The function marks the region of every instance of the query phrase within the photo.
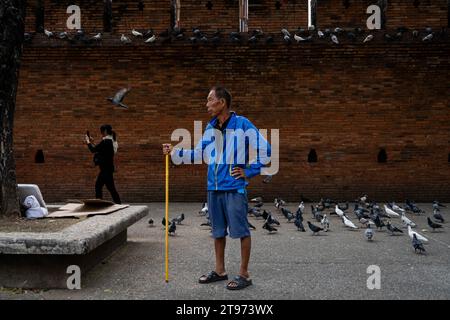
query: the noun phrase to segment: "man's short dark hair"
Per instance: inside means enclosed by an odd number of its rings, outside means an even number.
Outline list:
[[[232,101],[232,97],[230,93],[225,87],[219,86],[214,86],[214,87],[210,89],[215,91],[215,94],[218,99],[225,99],[228,110],[231,106]]]

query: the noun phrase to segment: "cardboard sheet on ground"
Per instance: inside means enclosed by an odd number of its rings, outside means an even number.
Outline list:
[[[75,217],[82,217],[96,215],[102,215],[111,213],[128,207],[130,205],[123,205],[115,204],[109,201],[97,199],[85,199],[81,200],[69,200],[69,203],[59,208],[58,211],[53,212],[46,216],[46,218],[52,218]]]

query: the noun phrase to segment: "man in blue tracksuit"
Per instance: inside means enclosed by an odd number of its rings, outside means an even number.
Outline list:
[[[208,163],[207,185],[209,214],[212,227],[212,235],[215,240],[215,251],[216,261],[215,270],[200,277],[199,283],[208,283],[229,279],[225,270],[224,254],[227,234],[232,238],[241,238],[241,263],[239,275],[227,284],[227,289],[236,290],[244,288],[252,284],[248,270],[251,247],[251,238],[247,220],[248,206],[246,187],[248,183],[247,179],[262,173],[260,169],[270,161],[270,145],[253,124],[246,118],[231,111],[231,96],[227,89],[220,87],[213,87],[208,94],[206,107],[208,112],[212,117],[206,128],[202,138],[194,150],[173,148],[171,144],[163,144],[163,154],[172,154],[172,161],[176,163],[182,158],[184,162],[194,163],[199,158]]]

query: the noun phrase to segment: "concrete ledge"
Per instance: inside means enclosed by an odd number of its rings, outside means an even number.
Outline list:
[[[75,224],[59,232],[53,233],[0,233],[0,254],[48,254],[63,255],[86,254],[121,232],[148,214],[148,207],[144,206],[131,206],[129,207],[107,215],[97,215]]]
[[[35,288],[67,288],[67,279],[72,275],[67,273],[67,268],[72,265],[78,266],[81,272],[80,279],[93,267],[111,254],[127,240],[127,228],[148,214],[149,210],[147,206],[131,206],[122,210],[106,215],[100,215],[88,218],[59,232],[51,233],[0,233],[0,287]]]

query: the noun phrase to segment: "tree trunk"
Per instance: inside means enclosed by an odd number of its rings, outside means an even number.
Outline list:
[[[24,25],[26,2],[25,0],[0,0],[0,190],[0,216],[7,215],[19,214],[19,203],[17,193],[17,188],[14,157],[13,152],[13,127],[15,107],[16,95],[18,84],[18,74],[24,37]]]

